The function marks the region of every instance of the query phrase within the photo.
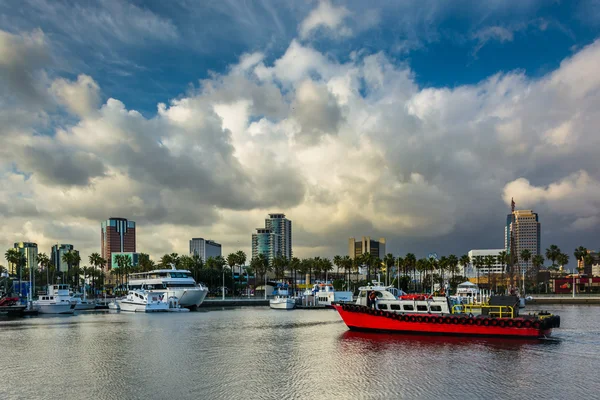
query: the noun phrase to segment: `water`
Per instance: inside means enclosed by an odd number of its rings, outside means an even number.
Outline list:
[[[0,399],[291,399],[317,398],[322,399],[477,399],[481,398],[540,399],[599,398],[600,382],[594,378],[600,366],[600,306],[544,306],[561,316],[562,329],[555,330],[554,341],[536,342],[512,340],[423,337],[349,332],[334,310],[309,310],[277,311],[263,307],[178,314],[86,313],[74,316],[0,320]]]

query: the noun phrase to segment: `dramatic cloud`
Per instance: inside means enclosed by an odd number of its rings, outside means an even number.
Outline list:
[[[356,9],[321,1],[299,25],[300,38],[287,41],[287,48],[273,49],[269,44],[239,52],[239,61],[225,64],[189,86],[182,85],[176,94],[156,102],[156,110],[143,110],[107,90],[98,75],[54,68],[63,64],[49,36],[39,30],[17,33],[0,32],[0,186],[0,214],[4,218],[0,240],[6,247],[16,240],[35,240],[46,252],[55,241],[71,242],[87,254],[98,249],[100,221],[114,215],[138,222],[138,249],[156,256],[166,252],[186,252],[188,238],[200,236],[223,242],[225,251],[249,250],[251,234],[269,212],[285,212],[294,222],[294,246],[297,256],[344,254],[348,236],[388,237],[389,251],[425,253],[430,250],[463,254],[471,248],[503,246],[503,220],[513,196],[520,208],[534,208],[541,216],[547,241],[569,234],[568,245],[598,233],[600,166],[596,161],[600,140],[600,78],[596,71],[600,61],[600,42],[594,42],[563,60],[559,67],[533,78],[521,70],[497,72],[474,84],[421,86],[408,60],[398,60],[384,52],[352,43],[332,54],[311,39],[320,31],[343,37]],[[109,2],[101,8],[115,7],[138,21],[128,28],[112,12],[106,28],[92,22],[93,40],[109,39],[109,26],[116,27],[112,35],[125,43],[128,31],[143,36],[146,29],[156,29],[153,41],[176,39],[180,31],[169,20],[139,7]],[[474,38],[480,42],[514,40],[512,31],[493,26],[481,29]],[[82,8],[71,11],[95,19]],[[38,2],[36,7],[51,7],[48,3]]]

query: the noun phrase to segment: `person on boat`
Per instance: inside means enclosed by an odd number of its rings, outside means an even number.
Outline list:
[[[376,308],[376,303],[377,297],[374,291],[371,291],[368,298],[370,303],[369,307],[374,308]]]

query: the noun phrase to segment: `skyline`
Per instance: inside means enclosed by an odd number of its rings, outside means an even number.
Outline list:
[[[596,250],[600,227],[600,170],[595,160],[598,141],[600,82],[594,67],[600,63],[599,16],[592,1],[549,5],[542,1],[469,3],[453,7],[452,2],[382,2],[372,9],[360,2],[297,2],[279,7],[267,1],[237,6],[226,3],[207,4],[106,1],[101,4],[32,0],[22,7],[0,1],[0,152],[2,172],[0,176],[0,244],[9,249],[14,242],[33,241],[43,250],[57,243],[72,243],[85,261],[91,252],[100,252],[97,224],[115,214],[139,223],[138,249],[155,257],[170,252],[185,253],[190,237],[212,237],[226,250],[240,249],[251,255],[251,234],[269,212],[285,212],[294,223],[294,256],[346,254],[348,237],[386,237],[388,249],[395,254],[464,253],[471,249],[501,248],[506,214],[513,196],[519,209],[534,209],[542,218],[542,249],[554,242],[568,253],[579,245]]]

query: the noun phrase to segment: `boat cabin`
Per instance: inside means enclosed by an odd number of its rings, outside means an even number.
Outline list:
[[[447,298],[443,297],[426,295],[422,294],[410,295],[405,294],[397,297],[389,291],[387,287],[376,285],[378,286],[368,286],[359,288],[359,295],[356,304],[375,308],[381,310],[399,313],[413,313],[436,314],[449,314],[451,311],[451,307]],[[375,298],[374,303],[369,299],[373,292]]]

